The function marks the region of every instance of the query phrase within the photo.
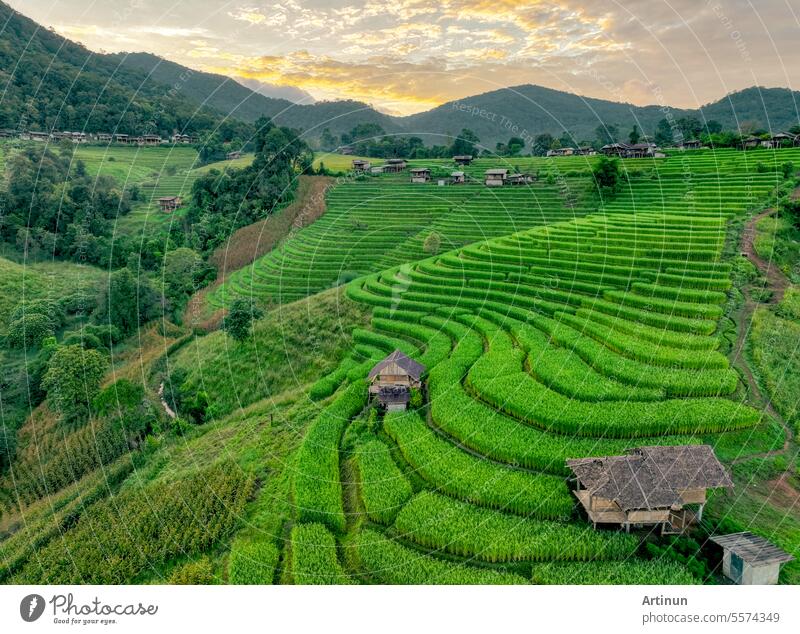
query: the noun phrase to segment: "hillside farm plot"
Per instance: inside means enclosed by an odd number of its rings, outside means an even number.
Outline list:
[[[379,435],[414,486],[415,497],[391,489],[407,479],[376,474],[359,488],[372,519],[378,489],[385,500],[402,500],[383,504],[393,511],[364,530],[347,520],[347,505],[335,502],[334,487],[317,509],[310,498],[298,509],[300,522],[337,518],[328,525],[345,544],[355,540],[356,557],[349,561],[351,575],[395,583],[469,582],[468,569],[483,574],[487,566],[540,583],[555,583],[586,570],[596,582],[691,583],[699,580],[676,564],[643,557],[637,537],[590,529],[578,519],[564,478],[566,457],[615,455],[635,446],[661,444],[722,443],[728,435],[760,425],[761,415],[738,396],[738,377],[720,348],[720,321],[730,285],[730,265],[722,260],[728,214],[626,213],[590,215],[497,238],[353,281],[347,286],[350,298],[373,307],[372,338],[358,334],[355,340],[380,342],[390,349],[414,341],[410,353],[427,360],[429,408],[385,415]],[[299,455],[298,472],[315,471],[320,461]],[[445,354],[430,355],[442,334],[451,341]],[[349,403],[352,385],[334,402]],[[332,432],[341,438],[349,424],[346,420]],[[329,452],[326,481],[336,473]],[[342,482],[341,497],[348,500],[347,484]],[[518,582],[515,577],[503,577],[502,583]],[[377,574],[382,565],[392,573]]]
[[[601,207],[608,214],[654,213],[731,218],[758,204],[782,179],[781,164],[793,160],[800,164],[800,150],[751,154],[731,150],[680,154],[663,159],[636,159],[621,162],[626,179],[619,194],[611,200],[599,201],[590,173],[597,157],[478,159],[466,168],[470,181],[464,185],[411,184],[407,173],[355,178],[343,181],[328,192],[326,215],[313,225],[295,233],[277,249],[233,276],[208,299],[218,309],[236,297],[247,297],[264,304],[286,303],[364,275],[485,240],[540,226],[581,218]],[[484,188],[483,171],[499,165],[535,175],[536,183],[525,187]],[[441,174],[455,168],[449,160],[412,160],[411,166],[426,166]],[[610,226],[609,230],[614,237],[624,227]]]

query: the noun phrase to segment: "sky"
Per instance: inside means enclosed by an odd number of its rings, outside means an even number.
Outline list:
[[[308,94],[315,100],[354,99],[368,103],[386,113],[404,115],[423,111],[449,101],[503,87],[531,83],[588,96],[643,105],[651,104],[693,108],[718,99],[727,93],[755,85],[800,88],[800,0],[549,0],[367,0],[359,3],[352,0],[233,0],[6,0],[18,11],[97,52],[147,51],[196,69],[223,74],[257,87],[260,81],[298,98]]]

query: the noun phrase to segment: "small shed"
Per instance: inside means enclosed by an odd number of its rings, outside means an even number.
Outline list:
[[[351,155],[354,153],[354,149],[352,147],[348,146],[338,146],[340,147],[336,148],[335,152],[344,155]]]
[[[504,168],[493,168],[485,171],[485,185],[488,187],[502,187],[507,181],[509,170]]]
[[[465,173],[462,171],[456,171],[451,173],[450,178],[450,184],[464,184],[466,181]]]
[[[683,445],[679,446],[647,446],[629,450],[626,455],[566,460],[567,466],[574,474],[577,487],[574,492],[592,524],[618,524],[628,530],[632,526],[654,525],[661,527],[662,533],[680,533],[696,522],[701,521],[707,488],[734,487],[731,478],[709,445]],[[684,507],[696,504],[696,511]]]
[[[473,155],[457,155],[453,157],[453,161],[458,165],[463,166],[469,166],[473,159]]]
[[[507,184],[512,185],[526,185],[534,182],[534,177],[528,174],[522,173],[516,173],[512,174],[509,174],[507,178]]]
[[[744,585],[773,585],[778,583],[779,572],[781,564],[793,560],[793,556],[776,546],[766,539],[747,531],[738,533],[711,537],[711,541],[715,542],[723,548],[723,574],[737,584]]]
[[[791,147],[794,143],[796,136],[785,133],[778,133],[772,135],[769,140],[761,142],[763,146],[775,149],[785,147]]]
[[[241,151],[231,151],[226,154],[226,160],[232,160],[239,159],[243,156]]]
[[[181,197],[177,196],[166,196],[158,198],[158,203],[162,212],[170,212],[174,211],[182,206],[182,201]]]
[[[410,171],[412,183],[426,183],[430,181],[431,177],[431,170],[428,168],[412,168]]]
[[[699,149],[702,144],[700,140],[696,139],[692,139],[688,140],[684,140],[680,143],[678,147],[685,150],[695,149]]]
[[[411,359],[399,350],[397,349],[373,367],[368,376],[370,384],[369,393],[377,397],[380,404],[388,409],[405,409],[410,397],[410,389],[421,387],[421,378],[426,369],[423,365]]]
[[[741,142],[741,147],[744,149],[756,148],[760,145],[763,140],[756,136],[749,136],[742,139]]]
[[[384,168],[384,172],[400,172],[405,170],[407,166],[407,162],[403,159],[392,158],[385,161]]]
[[[352,161],[352,167],[353,171],[358,172],[365,172],[371,170],[371,162],[361,159],[356,159]]]

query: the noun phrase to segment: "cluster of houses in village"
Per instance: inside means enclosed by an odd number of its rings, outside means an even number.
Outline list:
[[[505,168],[497,168],[484,171],[484,184],[488,187],[496,187],[531,184],[536,178],[529,174],[517,173]],[[409,166],[404,159],[387,159],[383,165],[372,166],[369,160],[355,158],[352,162],[352,171],[357,174],[376,174],[403,172]],[[431,168],[423,167],[414,167],[409,169],[411,183],[422,184],[431,182],[433,177]],[[439,185],[452,184],[463,184],[467,182],[467,174],[462,170],[451,171],[448,178],[437,179]],[[459,167],[468,166],[474,158],[470,155],[461,155],[453,157],[454,163]]]
[[[133,135],[118,133],[95,133],[60,131],[20,131],[3,128],[0,132],[0,138],[17,138],[21,140],[46,141],[60,141],[67,140],[77,144],[93,143],[147,146],[157,146],[163,144],[195,144],[199,142],[199,137],[187,134],[174,134],[168,138],[164,138],[156,134]]]

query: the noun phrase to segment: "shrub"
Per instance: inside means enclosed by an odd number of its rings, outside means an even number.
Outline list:
[[[252,322],[258,320],[263,316],[263,312],[255,306],[252,302],[242,298],[237,298],[231,304],[228,312],[225,316],[223,322],[223,328],[232,338],[238,342],[244,342],[250,335]]]
[[[174,585],[209,585],[214,583],[215,579],[212,565],[209,559],[204,557],[196,561],[187,563],[175,569],[171,575],[167,583]]]
[[[28,348],[40,346],[44,340],[54,335],[53,324],[51,318],[45,315],[37,313],[30,313],[11,322],[9,325],[6,338],[9,347],[16,348]]]
[[[74,421],[88,416],[90,404],[98,392],[107,367],[106,358],[94,350],[86,350],[76,344],[58,348],[49,361],[47,371],[41,384],[47,393],[48,402],[54,410],[62,414],[63,420]]]

